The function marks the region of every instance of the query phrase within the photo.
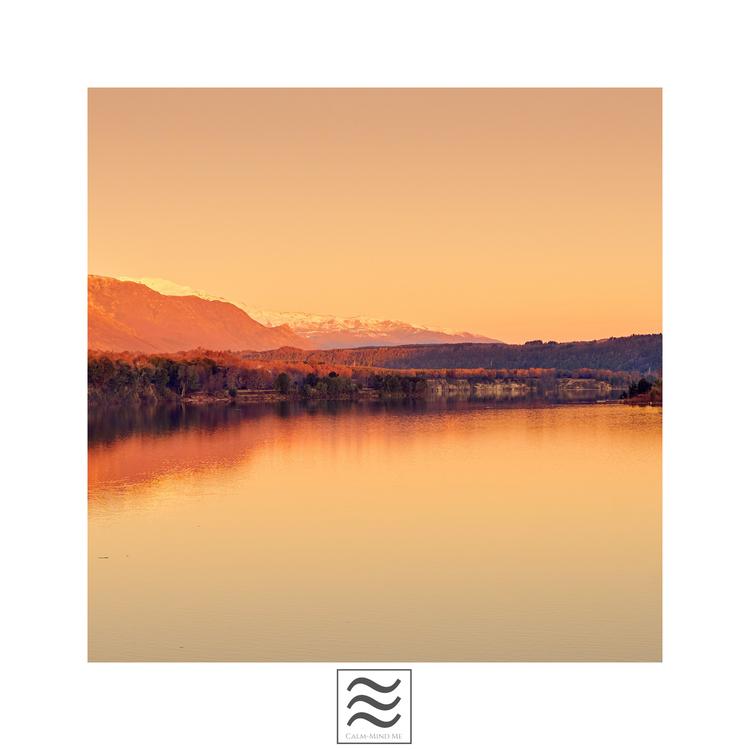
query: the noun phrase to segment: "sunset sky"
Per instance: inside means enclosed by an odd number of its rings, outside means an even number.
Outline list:
[[[261,309],[379,317],[488,335],[504,341],[589,339],[661,331],[661,92],[657,89],[214,89],[94,89],[89,94],[89,271],[106,276],[161,277]]]

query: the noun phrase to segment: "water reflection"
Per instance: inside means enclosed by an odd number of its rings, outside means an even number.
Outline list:
[[[89,446],[112,442],[132,434],[156,435],[182,430],[196,429],[210,431],[237,424],[244,420],[269,416],[285,418],[303,414],[331,414],[351,413],[368,414],[389,413],[416,414],[434,412],[470,410],[478,408],[542,408],[565,403],[596,403],[601,400],[589,393],[571,391],[543,398],[532,396],[515,397],[420,399],[399,399],[358,402],[327,400],[292,401],[267,404],[207,404],[203,405],[177,404],[90,407],[88,414]]]
[[[654,660],[661,656],[660,469],[661,410],[616,404],[573,406],[473,401],[332,403],[162,408],[90,414],[90,658],[97,660],[258,660],[407,661],[430,660]]]

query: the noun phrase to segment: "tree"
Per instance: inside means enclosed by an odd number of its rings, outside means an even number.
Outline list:
[[[650,391],[652,386],[646,379],[642,378],[638,381],[637,390],[638,394],[642,394],[646,393]]]
[[[280,393],[284,395],[288,394],[290,390],[291,385],[291,381],[289,375],[285,372],[281,372],[276,378],[274,382],[274,388]]]

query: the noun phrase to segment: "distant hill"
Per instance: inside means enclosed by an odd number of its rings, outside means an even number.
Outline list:
[[[165,296],[142,284],[98,276],[89,276],[88,283],[89,349],[106,351],[174,352],[198,348],[219,350],[270,349],[287,346],[304,348],[310,345],[286,326],[267,327],[249,317],[243,310],[228,302],[207,300],[194,296]]]
[[[515,369],[538,368],[554,368],[560,370],[576,370],[585,368],[635,372],[660,372],[662,367],[662,334],[648,334],[579,342],[530,342],[522,345],[469,343],[387,347],[375,347],[304,351],[300,349],[286,348],[270,352],[243,352],[245,358],[252,359],[352,366],[364,366],[400,369],[463,368]]]
[[[472,333],[434,329],[402,321],[362,316],[347,317],[303,312],[282,312],[256,309],[236,300],[231,301],[211,294],[204,290],[195,289],[166,279],[151,277],[119,277],[123,281],[130,281],[142,284],[164,295],[195,296],[209,300],[228,301],[248,314],[252,319],[270,327],[288,326],[294,333],[307,340],[306,348],[325,349],[370,346],[397,346],[407,344],[426,344],[472,342],[493,343],[496,339]]]

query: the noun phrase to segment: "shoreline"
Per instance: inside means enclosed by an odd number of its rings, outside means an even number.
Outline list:
[[[196,393],[186,397],[171,399],[106,400],[89,400],[88,409],[105,408],[138,408],[146,406],[170,406],[254,405],[292,404],[309,405],[332,403],[395,403],[403,401],[422,402],[435,402],[450,401],[516,404],[530,403],[554,406],[581,405],[596,405],[661,406],[661,400],[638,397],[624,399],[620,398],[600,399],[593,395],[589,398],[562,398],[549,395],[529,393],[499,396],[461,393],[441,394],[430,393],[425,394],[384,393],[369,389],[364,393],[331,397],[307,398],[298,394],[282,394],[274,392],[254,392],[250,394],[240,394],[234,397],[224,394]]]
[[[217,393],[197,392],[184,396],[175,395],[167,398],[152,393],[140,398],[99,398],[89,395],[88,408],[107,407],[131,407],[165,405],[189,405],[194,406],[224,404],[228,405],[297,403],[304,404],[339,402],[361,403],[409,401],[438,401],[443,400],[521,402],[532,400],[556,405],[577,404],[621,404],[631,406],[662,406],[661,392],[649,392],[627,397],[614,397],[611,392],[597,389],[568,389],[538,390],[527,387],[495,391],[478,388],[436,388],[418,392],[388,391],[361,386],[357,391],[325,395],[306,395],[298,391],[283,393],[273,389],[238,390],[233,396],[225,391]]]
[[[662,401],[661,394],[653,395],[650,393],[639,394],[635,396],[619,399],[619,402],[631,406],[662,406]]]

